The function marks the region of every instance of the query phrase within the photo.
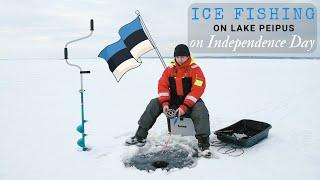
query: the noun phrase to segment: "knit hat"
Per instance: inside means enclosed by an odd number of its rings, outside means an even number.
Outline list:
[[[187,46],[184,44],[180,44],[176,46],[174,52],[174,57],[181,56],[190,56],[190,52],[188,46]]]

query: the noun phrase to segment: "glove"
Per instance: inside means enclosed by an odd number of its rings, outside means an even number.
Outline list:
[[[178,108],[176,111],[176,112],[178,116],[179,117],[183,116],[185,114],[185,110],[184,112],[181,108]]]
[[[166,113],[168,112],[169,108],[169,106],[168,105],[164,105],[163,108],[163,113],[167,114]]]

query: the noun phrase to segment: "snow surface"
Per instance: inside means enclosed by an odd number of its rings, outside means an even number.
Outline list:
[[[87,142],[93,149],[89,152],[79,152],[75,142],[81,136],[75,129],[81,120],[80,113],[79,73],[77,69],[67,66],[64,61],[0,61],[0,70],[1,74],[0,91],[0,180],[34,180],[39,179],[54,180],[75,179],[79,180],[90,179],[98,180],[107,179],[171,179],[231,179],[244,180],[253,179],[266,180],[270,179],[315,180],[320,177],[320,137],[317,131],[320,126],[319,115],[320,89],[320,61],[300,60],[242,60],[202,59],[197,61],[207,77],[207,88],[203,98],[210,112],[212,131],[225,127],[244,118],[267,122],[273,126],[269,133],[269,137],[251,148],[245,149],[245,153],[239,157],[233,157],[219,153],[216,148],[212,149],[219,159],[199,159],[194,167],[168,171],[158,170],[150,172],[140,171],[133,167],[127,168],[122,162],[137,152],[137,148],[123,146],[124,140],[132,135],[137,127],[137,121],[150,99],[157,96],[157,82],[163,70],[161,63],[156,59],[143,59],[143,64],[138,68],[127,73],[118,84],[102,59],[95,60],[78,60],[85,70],[92,70],[90,75],[84,74],[85,100],[85,115],[89,122],[85,125],[88,133]],[[165,141],[167,124],[163,114],[150,132],[149,143]],[[184,140],[197,142],[192,136]]]

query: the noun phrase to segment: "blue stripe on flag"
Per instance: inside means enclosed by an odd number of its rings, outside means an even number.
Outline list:
[[[136,19],[120,28],[119,33],[122,39],[124,40],[131,34],[140,29],[142,29],[141,23],[139,17],[136,18]]]
[[[127,48],[126,47],[122,39],[121,39],[116,42],[112,44],[111,44],[106,47],[99,53],[98,57],[104,58],[107,61],[116,53],[123,49]]]

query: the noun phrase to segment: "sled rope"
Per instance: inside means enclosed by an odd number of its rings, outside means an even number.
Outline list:
[[[210,142],[210,146],[216,147],[218,152],[222,154],[226,154],[233,157],[238,157],[244,154],[244,150],[243,148],[239,146],[226,143],[222,142],[218,140],[211,140]]]

